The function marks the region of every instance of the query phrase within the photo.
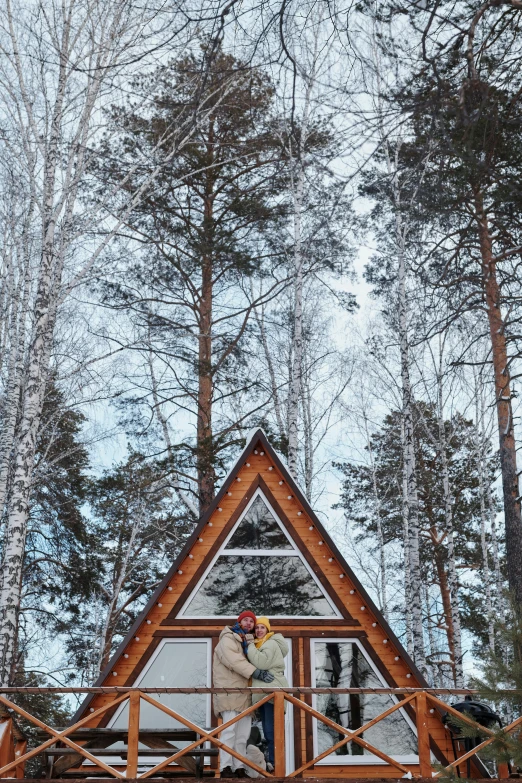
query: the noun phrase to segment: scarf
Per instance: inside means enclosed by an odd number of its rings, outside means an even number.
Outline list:
[[[248,643],[245,638],[245,633],[237,621],[231,629],[232,632],[240,636],[241,640],[242,647],[245,657],[247,657]]]
[[[274,632],[268,632],[265,636],[259,639],[256,639],[255,644],[256,648],[260,648],[264,643],[266,641],[274,635]]]

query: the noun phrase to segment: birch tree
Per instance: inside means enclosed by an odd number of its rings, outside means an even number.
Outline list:
[[[155,180],[160,168],[149,167],[131,192],[123,180],[115,185],[126,194],[115,217],[100,205],[89,213],[81,209],[79,196],[86,182],[93,143],[99,132],[99,106],[115,88],[126,65],[142,59],[150,48],[157,51],[168,37],[179,45],[187,43],[190,33],[182,20],[178,32],[172,17],[168,18],[151,3],[133,10],[125,0],[113,3],[39,2],[29,6],[7,0],[1,11],[0,47],[2,55],[1,68],[0,107],[5,131],[2,136],[3,152],[12,162],[27,194],[23,212],[31,217],[30,232],[20,232],[26,242],[25,255],[32,261],[32,300],[27,303],[28,311],[19,317],[29,332],[19,331],[26,343],[16,433],[8,426],[3,445],[2,465],[10,453],[10,496],[2,511],[6,518],[0,593],[0,681],[8,682],[16,646],[17,617],[20,605],[21,573],[25,547],[36,443],[53,349],[53,339],[60,304],[82,282],[118,230],[128,212]],[[167,129],[160,143],[174,155],[195,126],[201,103],[198,108]],[[21,357],[23,345],[15,345],[15,356]],[[96,242],[94,226],[102,235]]]

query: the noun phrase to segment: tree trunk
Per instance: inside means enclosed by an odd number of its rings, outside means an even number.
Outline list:
[[[17,418],[19,413],[24,367],[26,336],[26,327],[25,323],[28,307],[30,287],[30,263],[28,254],[24,260],[23,281],[19,287],[23,290],[11,300],[11,315],[9,324],[10,340],[10,348],[6,390],[2,420],[2,429],[0,435],[0,518],[4,515],[8,477],[15,444],[15,435]]]
[[[209,506],[214,496],[215,484],[215,460],[212,425],[213,380],[212,367],[212,324],[213,302],[213,266],[211,254],[207,251],[202,258],[201,300],[199,307],[198,395],[197,400],[197,466],[200,514]],[[214,148],[214,134],[213,121],[211,119],[207,146],[209,163],[204,204],[203,234],[207,248],[211,248],[213,235],[214,175],[212,167]]]
[[[464,686],[462,642],[462,636],[458,590],[458,581],[455,558],[453,518],[453,500],[451,492],[444,416],[442,370],[442,347],[440,347],[440,357],[437,375],[437,408],[439,451],[441,462],[443,486],[445,527],[447,537],[448,555],[448,585],[450,601],[450,608],[452,635],[451,648],[455,682],[455,687],[460,688]],[[447,641],[450,641],[449,632]]]
[[[480,505],[480,533],[486,602],[488,633],[488,642],[491,653],[495,652],[494,616],[491,586],[491,574],[489,564],[489,556],[486,535],[487,522],[486,491],[487,478],[485,466],[485,450],[486,440],[484,428],[484,399],[481,387],[481,378],[474,373],[475,383],[475,448],[477,468],[479,483]]]
[[[44,273],[41,279],[35,310],[35,331],[29,354],[27,377],[25,385],[12,485],[13,489],[5,533],[5,547],[0,586],[0,685],[8,685],[16,650],[18,618],[21,595],[21,580],[28,520],[30,495],[36,448],[36,443],[47,379],[55,314],[54,303],[50,301],[51,271],[51,260],[48,256],[42,263]]]
[[[304,186],[304,172],[303,163],[300,158],[296,164],[297,170],[293,178],[294,268],[294,304],[290,383],[288,407],[288,468],[293,478],[297,481],[298,475],[297,465],[298,453],[298,418],[302,379],[303,343],[303,270],[301,224],[301,217]]]
[[[409,563],[410,585],[410,597],[414,661],[427,676],[422,617],[422,578],[420,564],[419,518],[414,442],[413,403],[410,376],[409,341],[407,316],[406,263],[398,214],[397,217],[398,248],[399,255],[398,278],[398,301],[402,396],[403,440],[402,445],[403,457],[404,483],[406,492],[405,505],[408,522],[408,538],[405,544]]]
[[[474,190],[480,247],[485,303],[489,326],[495,387],[497,416],[499,436],[499,446],[502,477],[506,540],[506,556],[509,588],[517,605],[522,608],[522,521],[517,468],[516,449],[513,418],[511,382],[506,341],[506,327],[501,310],[501,295],[497,277],[491,237],[488,220],[483,201],[483,193],[478,189]]]
[[[406,474],[403,467],[402,484],[402,509],[403,531],[404,563],[404,581],[405,619],[406,643],[408,654],[413,660],[414,654],[414,647],[412,629],[411,600],[411,584],[410,563],[408,546],[409,536],[408,510],[407,501],[407,491]],[[401,435],[403,439],[404,422],[401,422]]]
[[[372,484],[375,508],[375,519],[379,551],[379,566],[380,570],[379,579],[380,584],[381,610],[385,619],[388,620],[388,611],[387,600],[385,546],[381,515],[382,506],[379,495],[378,487],[377,476],[370,435],[368,428],[368,421],[366,415],[363,414],[366,440],[366,446],[368,451],[370,462],[370,468],[372,476]]]

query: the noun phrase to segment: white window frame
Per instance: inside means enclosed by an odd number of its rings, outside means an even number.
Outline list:
[[[285,528],[261,488],[257,488],[253,495],[230,532],[198,582],[191,592],[177,616],[178,619],[203,619],[201,615],[190,615],[185,612],[220,556],[229,555],[280,557],[289,556],[298,557],[321,593],[332,609],[332,615],[271,615],[271,619],[327,620],[343,619],[341,614],[328,594],[324,589],[320,582]],[[227,549],[227,545],[255,501],[260,496],[272,514],[276,522],[291,545],[292,549],[257,550],[241,549]],[[204,619],[226,619],[230,615],[206,615]]]
[[[316,688],[316,673],[314,643],[349,643],[356,644],[365,659],[384,688],[388,686],[379,670],[357,637],[348,637],[337,637],[333,638],[315,637],[310,639],[310,647],[311,677],[312,687]],[[374,755],[360,755],[356,756],[348,755],[342,756],[330,755],[316,763],[319,765],[334,765],[338,766],[353,765],[387,765],[387,762]],[[388,753],[394,760],[404,764],[419,764],[419,754],[404,755],[399,756]],[[318,746],[317,719],[313,717],[313,741],[314,757],[319,755]],[[417,738],[417,732],[415,724],[402,707],[399,711]],[[317,710],[317,694],[312,695],[312,707]],[[393,701],[398,704],[399,699],[393,694],[389,694]]]

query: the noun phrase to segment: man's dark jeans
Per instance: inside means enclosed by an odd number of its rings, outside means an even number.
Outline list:
[[[269,761],[273,766],[274,762],[274,707],[272,702],[268,702],[260,706],[259,710],[261,717],[263,732],[268,745],[268,753]]]

